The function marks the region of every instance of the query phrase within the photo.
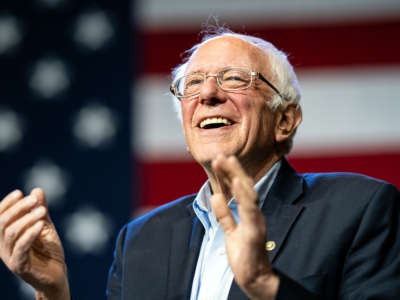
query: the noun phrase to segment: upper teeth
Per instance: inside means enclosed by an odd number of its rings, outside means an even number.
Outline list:
[[[231,123],[228,119],[221,117],[214,117],[212,118],[207,118],[203,120],[200,124],[200,128],[204,128],[206,125],[213,124],[218,124],[231,125]]]

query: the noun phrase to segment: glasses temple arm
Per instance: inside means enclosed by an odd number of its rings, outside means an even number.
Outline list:
[[[261,73],[257,73],[259,78],[263,81],[273,90],[283,99],[284,99],[283,95],[280,92],[275,86],[264,77]]]

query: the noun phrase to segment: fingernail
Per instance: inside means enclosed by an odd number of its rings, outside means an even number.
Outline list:
[[[40,207],[35,208],[33,212],[34,214],[38,216],[43,214],[45,212],[45,208],[42,206],[38,206]]]
[[[36,187],[32,189],[31,192],[32,193],[33,193],[37,192],[41,190],[41,188],[37,187]]]
[[[14,190],[11,194],[11,197],[15,198],[21,195],[21,191],[17,189],[18,190]]]

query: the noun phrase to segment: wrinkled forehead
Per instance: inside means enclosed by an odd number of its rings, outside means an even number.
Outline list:
[[[263,72],[264,73],[269,72],[269,60],[266,52],[254,45],[237,37],[229,36],[222,36],[204,42],[193,54],[189,60],[186,70],[186,74],[195,72],[214,73],[226,67],[242,67],[251,69],[253,71]]]

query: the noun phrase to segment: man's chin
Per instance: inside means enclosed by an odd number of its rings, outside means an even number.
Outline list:
[[[211,166],[212,161],[219,155],[223,155],[227,157],[232,155],[236,155],[237,154],[233,151],[226,151],[219,150],[215,151],[212,151],[208,152],[203,155],[198,155],[196,156],[192,155],[193,157],[201,166],[209,168],[207,167]]]

